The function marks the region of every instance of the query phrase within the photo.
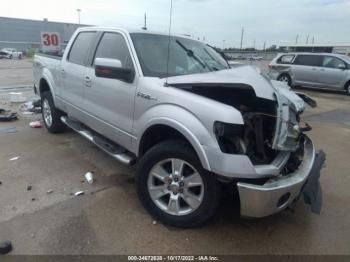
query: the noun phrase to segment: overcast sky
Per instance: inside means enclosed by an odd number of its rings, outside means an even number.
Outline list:
[[[239,48],[241,29],[243,25],[245,29],[244,47],[252,47],[255,39],[257,48],[262,48],[265,40],[267,46],[274,44],[281,45],[295,43],[296,34],[299,34],[299,43],[305,43],[309,33],[309,44],[314,36],[316,43],[350,44],[350,0],[218,0],[173,0],[173,33],[194,35],[195,37],[206,38],[207,42],[222,47],[225,39],[225,47],[234,46]],[[40,20],[45,17],[52,21],[71,22],[78,22],[76,9],[81,7],[81,22],[87,24],[116,27],[142,28],[144,12],[147,12],[149,29],[163,32],[168,31],[170,0],[45,0],[12,0],[5,2],[0,10],[0,16],[36,19]]]

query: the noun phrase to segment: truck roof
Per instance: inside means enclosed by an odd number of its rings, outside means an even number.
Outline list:
[[[93,30],[100,31],[110,30],[115,31],[122,31],[122,32],[131,34],[134,33],[152,34],[168,36],[169,34],[165,32],[155,31],[150,30],[134,29],[127,28],[109,27],[97,27],[93,26],[91,27],[82,27],[77,30],[82,31],[89,31]],[[184,35],[176,34],[171,34],[171,36],[175,36],[185,38],[187,38],[197,41],[199,40],[194,39],[187,35],[183,34]]]

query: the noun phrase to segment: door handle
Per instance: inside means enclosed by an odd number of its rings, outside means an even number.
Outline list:
[[[85,79],[85,84],[87,87],[91,87],[91,85],[92,79],[88,76],[86,76]]]
[[[62,69],[60,71],[62,77],[66,76],[65,75],[65,71],[66,70]]]

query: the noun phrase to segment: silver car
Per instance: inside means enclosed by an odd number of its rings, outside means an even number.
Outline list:
[[[344,90],[350,96],[350,59],[348,56],[329,53],[286,53],[284,54],[280,54],[275,58],[272,61],[269,65],[269,74],[271,78],[288,83],[289,86],[300,86],[331,89]]]

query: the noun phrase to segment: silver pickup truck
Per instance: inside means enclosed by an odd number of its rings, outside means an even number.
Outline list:
[[[140,200],[151,214],[166,224],[182,227],[191,227],[201,225],[213,216],[220,200],[222,188],[230,188],[239,199],[241,215],[247,217],[265,217],[292,206],[302,194],[313,209],[319,211],[321,194],[318,179],[323,160],[315,151],[313,143],[304,133],[312,127],[299,121],[307,103],[315,107],[315,101],[305,95],[293,93],[285,83],[273,81],[253,67],[243,66],[232,69],[221,55],[207,44],[182,36],[172,36],[144,31],[129,31],[118,29],[88,27],[78,29],[70,41],[62,58],[36,54],[34,61],[34,90],[41,96],[44,122],[50,133],[61,133],[67,125],[98,146],[112,157],[127,165],[137,164],[136,183]]]

